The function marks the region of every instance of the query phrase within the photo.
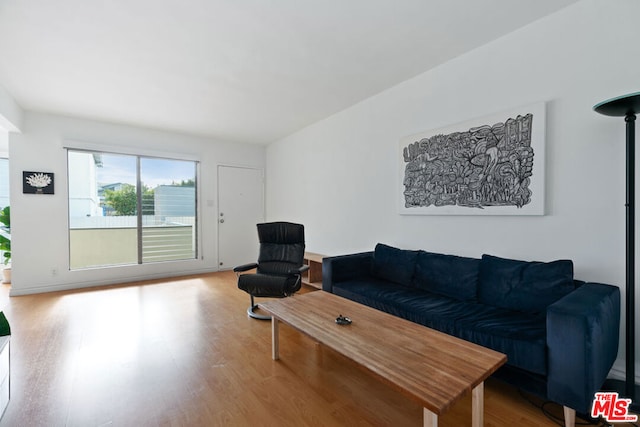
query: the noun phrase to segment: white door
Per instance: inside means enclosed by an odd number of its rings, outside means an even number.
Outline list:
[[[218,166],[218,242],[219,270],[230,270],[236,266],[257,261],[259,245],[256,224],[264,222],[264,196],[263,169],[225,166]]]

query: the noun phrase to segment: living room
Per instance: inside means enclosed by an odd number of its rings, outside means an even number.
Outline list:
[[[138,123],[112,109],[101,120],[99,106],[90,105],[84,114],[73,115],[36,105],[24,105],[22,92],[12,94],[11,62],[0,67],[0,126],[8,137],[6,154],[10,164],[12,223],[12,298],[22,295],[184,275],[208,274],[220,270],[217,173],[219,165],[238,165],[264,170],[264,219],[304,223],[308,251],[334,255],[372,250],[378,241],[406,249],[420,249],[477,258],[484,254],[524,260],[572,259],[576,278],[624,287],[625,280],[625,136],[623,120],[595,114],[592,106],[606,99],[636,91],[640,60],[632,44],[640,34],[636,21],[640,8],[636,1],[579,0],[490,39],[473,49],[442,56],[444,60],[321,116],[272,139],[242,126],[238,117],[223,117],[236,125],[238,134],[204,135],[200,128],[189,132],[152,125],[144,113]],[[167,263],[69,270],[67,148],[186,159],[199,161],[200,249],[197,259]],[[544,170],[544,215],[399,215],[399,141],[404,137],[544,101],[546,112]],[[55,174],[55,195],[26,195],[19,184],[23,171],[41,171]],[[45,93],[58,84],[37,68],[31,69],[33,85]],[[621,323],[620,349],[610,377],[624,379],[624,327]],[[10,58],[17,53],[4,36],[0,48]],[[89,63],[101,61],[79,41]],[[186,108],[190,100],[178,98],[173,108]],[[461,12],[460,26],[476,19]],[[134,103],[126,94],[119,93],[121,104]],[[296,98],[300,104],[312,102],[302,93]],[[0,18],[11,7],[0,5]],[[69,87],[69,93],[90,89]],[[66,52],[55,51],[62,63]],[[412,54],[418,58],[423,52],[417,48]],[[433,20],[424,18],[425,27]],[[501,2],[489,2],[492,8]]]

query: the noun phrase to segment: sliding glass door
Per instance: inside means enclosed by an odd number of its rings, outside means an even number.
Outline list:
[[[87,151],[68,150],[68,160],[70,252],[70,268],[76,269],[191,259],[197,258],[197,207],[196,188],[197,162],[190,161]]]

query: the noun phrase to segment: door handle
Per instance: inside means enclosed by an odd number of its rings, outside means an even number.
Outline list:
[[[219,221],[220,223],[224,223],[225,222],[224,219],[220,219]]]

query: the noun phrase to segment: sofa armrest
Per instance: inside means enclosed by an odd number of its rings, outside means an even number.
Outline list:
[[[322,269],[322,287],[323,291],[332,292],[334,283],[358,277],[363,277],[370,276],[373,263],[373,251],[368,252],[323,258]]]
[[[614,286],[592,283],[586,283],[548,307],[546,318],[547,332],[548,364],[547,394],[549,399],[583,413],[589,413],[595,392],[600,389],[610,370],[617,356],[619,340],[620,314],[620,289]]]

